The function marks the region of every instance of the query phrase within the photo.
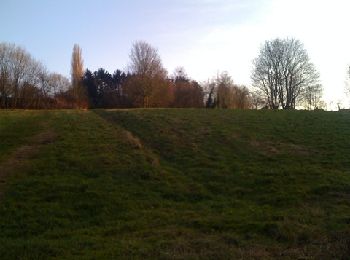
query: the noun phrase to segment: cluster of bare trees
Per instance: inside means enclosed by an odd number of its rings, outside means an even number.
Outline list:
[[[322,107],[322,86],[319,82],[319,76],[314,66],[310,61],[306,51],[301,43],[294,39],[276,39],[271,41],[266,41],[262,47],[259,55],[254,61],[254,68],[252,76],[254,91],[249,91],[247,87],[234,84],[233,80],[225,71],[212,80],[201,85],[197,82],[189,78],[182,67],[177,68],[173,75],[169,77],[156,48],[143,41],[135,42],[131,48],[129,65],[127,74],[117,69],[112,75],[102,68],[94,72],[84,69],[81,49],[76,43],[73,48],[71,64],[71,81],[59,74],[49,73],[44,66],[22,48],[12,44],[0,43],[0,108],[69,108],[140,107],[144,108],[155,107],[200,107],[230,109],[266,108],[275,109],[295,109],[298,105],[310,109],[316,109]]]
[[[69,87],[69,81],[61,75],[49,73],[42,64],[31,57],[31,55],[22,48],[12,44],[4,43],[0,43],[0,108],[48,108],[54,106],[54,96],[59,93],[68,89]]]
[[[248,109],[253,107],[253,103],[251,94],[247,87],[238,85],[234,83],[231,77],[227,72],[223,72],[210,82],[205,87],[207,95],[206,103],[206,107],[209,108],[235,109]]]

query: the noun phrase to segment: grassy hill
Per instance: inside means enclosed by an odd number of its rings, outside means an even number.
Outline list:
[[[290,111],[251,111],[168,109],[148,110],[38,111],[0,111],[0,259],[111,259],[115,258],[206,259],[244,258],[253,259],[285,258],[346,259],[350,252],[350,113]]]

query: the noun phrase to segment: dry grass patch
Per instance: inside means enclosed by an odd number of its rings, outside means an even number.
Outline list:
[[[0,198],[3,191],[3,186],[5,185],[7,176],[20,169],[24,168],[28,161],[36,155],[41,148],[41,147],[45,145],[53,142],[57,137],[56,133],[51,130],[47,130],[36,135],[29,139],[29,144],[24,145],[18,148],[7,157],[4,162],[0,163]]]

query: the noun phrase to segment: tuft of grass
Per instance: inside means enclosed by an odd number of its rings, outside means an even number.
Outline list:
[[[343,113],[295,111],[248,111],[181,109],[132,110],[54,111],[0,111],[0,171],[24,147],[36,147],[36,152],[21,159],[22,163],[3,176],[0,194],[0,259],[85,259],[114,258],[207,259],[248,258],[257,259],[282,258],[345,258],[349,255],[350,213],[350,115]],[[55,133],[49,141],[37,140],[46,133]]]

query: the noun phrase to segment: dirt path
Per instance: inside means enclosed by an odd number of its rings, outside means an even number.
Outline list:
[[[35,156],[41,148],[41,147],[45,145],[53,142],[57,137],[56,133],[51,130],[46,130],[30,138],[28,142],[29,144],[24,145],[18,148],[14,151],[11,154],[4,162],[0,163],[0,199],[2,197],[6,183],[6,180],[9,175],[25,167],[29,160]]]

